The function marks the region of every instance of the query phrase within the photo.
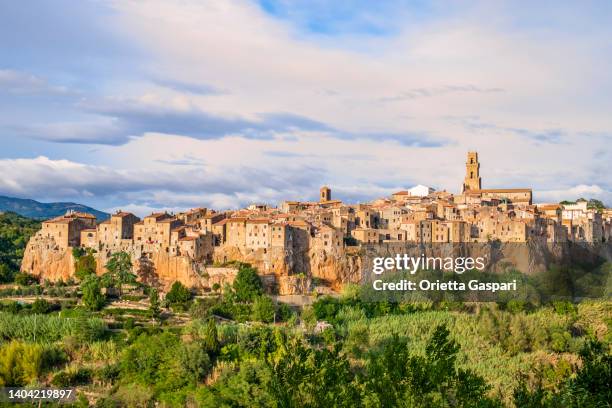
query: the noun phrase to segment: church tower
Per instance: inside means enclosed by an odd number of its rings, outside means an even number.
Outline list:
[[[464,181],[462,192],[470,190],[481,190],[481,179],[479,175],[479,171],[480,165],[478,161],[478,152],[468,152],[467,156],[466,169],[466,175]]]
[[[323,186],[320,190],[320,202],[324,202],[331,201],[331,189],[327,186]]]

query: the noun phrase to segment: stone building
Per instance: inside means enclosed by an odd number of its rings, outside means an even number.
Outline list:
[[[90,214],[78,212],[70,211],[64,215],[42,222],[41,234],[54,240],[59,249],[64,249],[79,246],[81,241],[81,233],[83,230],[95,228],[96,224],[96,217]]]
[[[358,227],[351,231],[351,236],[357,241],[362,244],[371,244],[379,242],[379,234],[377,230],[372,228],[366,228]]]
[[[226,234],[225,245],[240,248],[246,248],[246,223],[247,219],[242,217],[232,217],[227,220],[226,229]]]
[[[245,224],[246,244],[246,248],[251,250],[266,249],[271,246],[271,241],[270,220],[266,218],[259,218],[257,219],[247,219]]]

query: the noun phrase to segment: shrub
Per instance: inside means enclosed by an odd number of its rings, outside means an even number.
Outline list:
[[[62,371],[55,374],[51,382],[55,386],[60,388],[79,385],[87,384],[91,381],[92,373],[90,369],[79,367],[72,367]]]
[[[249,266],[243,265],[240,268],[232,285],[236,301],[241,302],[248,302],[253,300],[263,293],[263,288],[261,280],[257,273],[256,269]]]
[[[18,285],[27,286],[35,283],[38,282],[38,278],[33,275],[24,272],[20,272],[16,274],[15,275],[14,280]]]
[[[253,304],[252,309],[252,319],[258,321],[266,323],[270,323],[274,321],[275,317],[275,307],[274,303],[271,298],[265,296],[261,296],[256,298]]]
[[[286,304],[285,303],[281,303],[278,308],[277,312],[277,316],[279,320],[284,321],[289,321],[295,314],[291,308]]]
[[[150,316],[154,319],[159,319],[161,315],[159,295],[157,289],[153,288],[151,288],[149,292],[149,303],[150,301],[149,312]]]
[[[23,386],[38,378],[43,368],[43,346],[36,344],[27,344],[17,341],[13,341],[0,347],[0,385],[4,386],[13,387]]]
[[[130,317],[128,317],[123,324],[123,328],[127,330],[130,330],[134,328],[135,327],[135,323],[134,318]]]
[[[97,267],[97,263],[92,250],[85,251],[81,248],[73,248],[73,256],[75,259],[75,276],[81,281],[88,277],[88,276],[95,275]]]
[[[175,281],[172,286],[170,290],[166,295],[165,300],[171,305],[184,305],[192,299],[192,295],[188,288],[184,286],[181,282]]]
[[[98,277],[92,275],[85,278],[82,283],[81,287],[83,292],[82,299],[84,304],[88,309],[96,311],[101,309],[106,302],[106,298],[101,292],[101,286],[100,281]]]
[[[35,314],[44,314],[48,313],[51,309],[51,305],[46,300],[41,298],[38,298],[32,303],[31,308],[31,312]]]

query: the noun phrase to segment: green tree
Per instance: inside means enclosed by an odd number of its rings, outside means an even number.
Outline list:
[[[432,407],[453,406],[464,407],[473,406],[474,401],[478,401],[480,407],[499,406],[499,401],[487,398],[486,393],[489,388],[483,379],[470,371],[456,368],[456,361],[459,345],[449,337],[450,333],[445,326],[438,326],[434,331],[426,347],[424,356],[410,355],[407,341],[395,335],[383,347],[381,353],[372,353],[368,361],[366,391],[368,398],[374,405],[384,407],[407,406],[425,406]]]
[[[18,285],[27,286],[31,285],[37,282],[38,282],[37,277],[28,273],[24,272],[20,272],[16,274],[14,279],[15,281]]]
[[[95,274],[97,266],[95,257],[92,249],[84,250],[81,248],[73,248],[73,256],[75,260],[75,275],[78,279],[82,281],[88,276]]]
[[[32,313],[37,314],[44,314],[48,313],[51,309],[51,306],[47,300],[41,298],[37,298],[32,304],[31,309]]]
[[[9,265],[2,263],[0,263],[0,282],[10,282],[13,278],[13,272],[9,266]]]
[[[105,296],[101,292],[101,285],[100,280],[96,275],[91,275],[86,277],[81,284],[82,296],[82,300],[84,305],[91,310],[100,310],[104,305],[106,301]]]
[[[105,283],[112,287],[117,287],[119,290],[119,294],[121,294],[121,288],[123,284],[136,282],[136,275],[132,273],[132,264],[130,255],[125,250],[112,254],[106,265],[107,273],[106,272]]]
[[[204,379],[211,367],[210,357],[208,355],[205,350],[205,346],[196,341],[187,344],[183,343],[180,345],[178,353],[178,359],[181,371],[190,378],[192,378],[198,382]]]
[[[351,407],[361,406],[360,386],[351,369],[348,358],[339,352],[340,346],[331,349],[313,349],[305,346],[300,339],[296,338],[288,342],[284,341],[277,341],[278,348],[276,352],[269,354],[266,359],[272,375],[270,380],[266,385],[267,392],[274,398],[278,407]]]
[[[149,309],[150,316],[154,319],[159,319],[160,315],[161,315],[159,295],[157,289],[153,288],[151,288],[149,295],[149,300],[150,304]]]
[[[249,302],[260,296],[263,292],[263,288],[261,280],[257,273],[257,270],[247,265],[242,265],[239,270],[232,286],[234,292],[235,300],[239,302]]]
[[[170,290],[166,295],[165,299],[171,306],[181,308],[179,309],[185,310],[188,302],[192,299],[192,295],[189,289],[180,282],[175,280]]]
[[[595,199],[590,199],[589,201],[588,199],[587,207],[591,209],[593,209],[602,210],[606,208],[606,206],[602,201]]]
[[[253,304],[252,309],[252,319],[258,321],[266,323],[270,323],[274,321],[275,317],[275,306],[273,301],[269,297],[264,295],[256,298]]]
[[[612,399],[612,359],[612,353],[608,345],[592,339],[587,341],[579,353],[582,361],[582,366],[576,374],[568,378],[554,390],[546,389],[540,382],[530,391],[523,380],[514,392],[514,402],[517,407],[535,408],[554,407],[568,407],[572,408],[587,407],[604,407],[609,406]]]

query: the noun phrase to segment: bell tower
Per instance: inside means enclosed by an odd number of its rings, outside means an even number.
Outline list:
[[[462,192],[470,190],[481,190],[481,179],[479,173],[480,165],[478,161],[478,152],[468,152],[467,156],[466,169],[466,173],[463,185]]]
[[[323,186],[320,190],[320,202],[326,202],[331,200],[331,189],[327,186]]]

